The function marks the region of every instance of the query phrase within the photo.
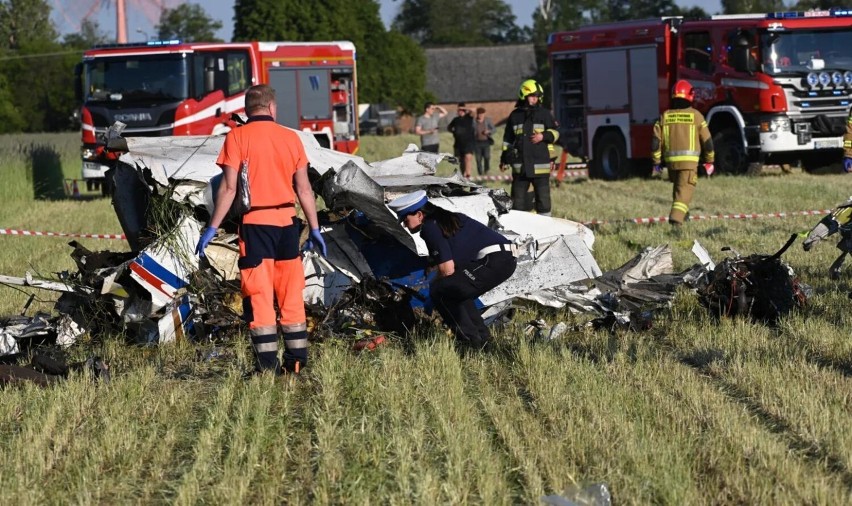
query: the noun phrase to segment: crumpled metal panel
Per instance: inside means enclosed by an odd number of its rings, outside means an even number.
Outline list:
[[[190,273],[198,269],[199,261],[194,251],[196,245],[200,237],[201,224],[192,217],[184,217],[173,232],[160,238],[153,244],[139,253],[129,266],[132,278],[143,288],[151,294],[154,312],[171,303],[178,294],[178,290],[187,287]]]
[[[534,257],[520,257],[515,273],[506,281],[480,297],[481,304],[488,306],[513,297],[525,298],[545,303],[551,298],[547,291],[549,289],[600,276],[601,271],[581,236],[561,236],[539,252]]]

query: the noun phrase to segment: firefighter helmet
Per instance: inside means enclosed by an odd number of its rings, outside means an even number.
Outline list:
[[[688,81],[684,80],[678,80],[675,84],[673,89],[672,96],[674,98],[682,98],[692,102],[694,98],[694,90],[692,85]]]
[[[539,83],[532,79],[530,79],[523,82],[520,87],[519,92],[519,99],[523,100],[530,95],[534,95],[539,97],[543,97],[543,89]]]

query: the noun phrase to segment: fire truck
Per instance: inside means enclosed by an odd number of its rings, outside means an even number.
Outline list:
[[[321,146],[354,154],[359,146],[357,122],[356,54],[354,45],[348,41],[316,42],[184,43],[175,40],[99,46],[85,52],[81,63],[77,65],[76,92],[81,103],[82,137],[82,175],[90,191],[100,187],[107,195],[110,184],[103,178],[111,163],[104,149],[106,131],[115,122],[125,123],[122,136],[218,135],[229,132],[244,109],[245,92],[252,85],[267,83],[276,89],[278,123],[296,129],[313,132]]]
[[[852,100],[852,10],[817,11],[715,16],[708,19],[688,19],[673,17],[587,26],[576,30],[549,34],[548,42],[555,116],[561,126],[561,142],[589,161],[590,177],[609,179],[650,172],[651,142],[654,121],[670,106],[671,89],[678,79],[688,80],[695,89],[694,107],[704,114],[714,139],[717,171],[729,173],[757,172],[766,164],[801,164],[807,171],[840,161],[846,122]]]

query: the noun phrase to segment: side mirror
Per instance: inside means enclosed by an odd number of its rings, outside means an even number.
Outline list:
[[[757,69],[757,62],[750,52],[750,48],[746,45],[734,45],[731,50],[731,66],[736,70],[740,72],[746,72],[752,75]]]
[[[215,58],[211,57],[206,57],[204,61],[204,93],[206,94],[212,92],[215,88]]]

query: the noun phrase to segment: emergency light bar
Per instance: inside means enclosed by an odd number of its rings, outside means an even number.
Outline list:
[[[710,19],[717,20],[748,19],[797,19],[823,17],[852,17],[852,9],[844,8],[833,8],[828,10],[792,11],[764,13],[732,14],[712,15]]]
[[[181,40],[177,39],[173,39],[171,40],[148,41],[146,44],[148,46],[158,46],[177,45],[181,44]]]
[[[170,40],[151,41],[143,42],[119,43],[96,44],[93,48],[94,49],[127,48],[151,46],[165,46],[178,45],[182,43],[182,41],[178,39],[174,39]]]
[[[852,9],[838,8],[832,8],[834,9],[824,10],[796,11],[767,13],[766,15],[767,19],[789,19],[802,18],[825,17],[847,17],[852,16]]]

